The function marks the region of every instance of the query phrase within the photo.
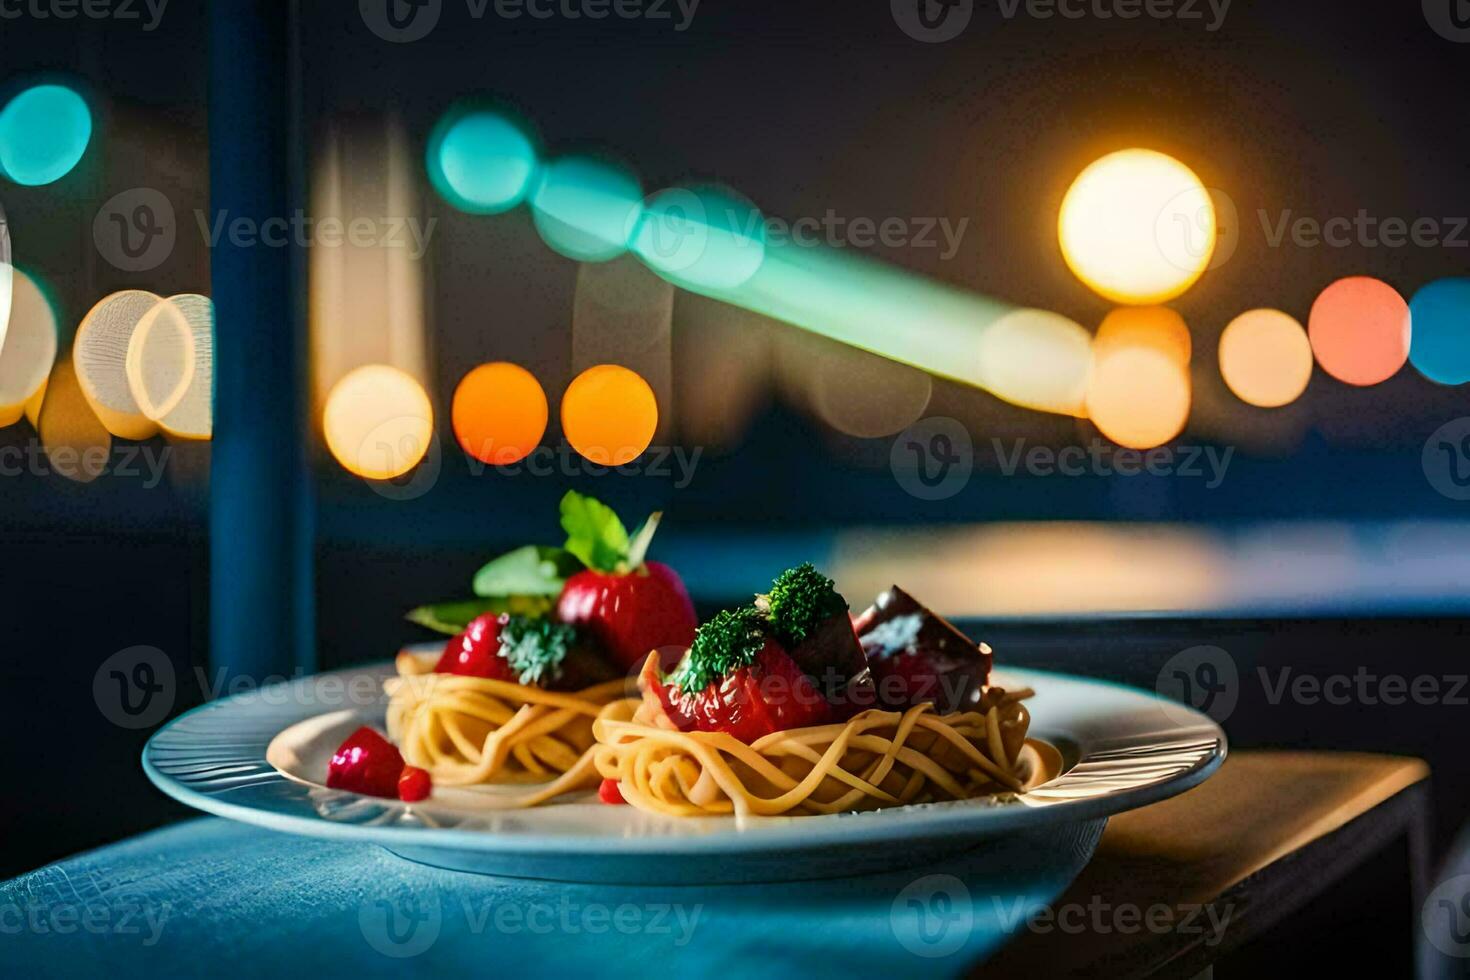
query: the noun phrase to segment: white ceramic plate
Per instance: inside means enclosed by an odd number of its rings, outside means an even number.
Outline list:
[[[411,805],[325,788],[326,762],[348,732],[364,722],[383,729],[386,700],[379,691],[391,664],[327,673],[212,702],[180,717],[156,733],[143,752],[144,769],[164,792],[203,811],[287,832],[378,843],[404,857],[448,868],[525,877],[588,881],[714,881],[813,878],[900,866],[982,846],[1035,857],[1085,863],[1108,816],[1167,798],[1195,786],[1216,770],[1227,752],[1224,732],[1207,717],[1175,702],[1110,683],[1041,671],[997,670],[994,682],[1008,688],[1031,687],[1032,736],[1058,748],[1063,760],[1062,774],[1007,803],[984,800],[918,805],[864,813],[775,818],[668,818],[596,802],[595,794],[582,794],[533,810],[495,810],[486,802],[493,789],[439,789],[431,800]]]

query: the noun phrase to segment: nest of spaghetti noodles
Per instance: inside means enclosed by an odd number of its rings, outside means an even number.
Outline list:
[[[725,732],[675,730],[652,699],[616,701],[602,711],[592,728],[597,741],[593,756],[600,776],[617,781],[624,800],[643,810],[678,816],[820,814],[974,798],[1022,791],[1027,777],[1021,758],[1030,716],[1022,702],[1033,692],[986,688],[973,709],[942,715],[927,701],[900,711],[866,710],[843,722],[774,732],[747,745]]]
[[[622,678],[577,691],[555,691],[500,680],[433,672],[433,658],[403,652],[395,663],[398,675],[384,683],[390,699],[387,715],[388,732],[408,764],[427,770],[436,785],[457,786],[488,783],[544,784],[523,800],[506,801],[531,806],[565,791],[597,783],[595,775],[584,759],[594,743],[593,724],[602,709],[628,692]]]

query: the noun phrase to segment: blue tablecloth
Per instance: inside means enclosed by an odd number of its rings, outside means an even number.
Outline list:
[[[211,818],[182,823],[49,866],[0,885],[0,977],[237,976],[569,975],[689,977],[712,975],[777,977],[956,975],[973,966],[1002,942],[1032,904],[1051,901],[1066,882],[1030,882],[1023,888],[973,859],[957,858],[942,866],[829,881],[773,885],[625,886],[541,882],[450,872],[411,863],[372,845],[345,844],[285,835]]]

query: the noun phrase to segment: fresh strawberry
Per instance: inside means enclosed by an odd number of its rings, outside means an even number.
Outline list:
[[[653,650],[667,651],[666,669],[693,640],[698,621],[683,581],[670,567],[644,558],[661,515],[655,513],[631,538],[614,511],[597,501],[570,491],[561,503],[562,524],[568,535],[566,549],[588,567],[567,579],[556,605],[556,616],[563,622],[584,628],[623,670],[636,669]]]
[[[557,617],[567,623],[583,626],[624,670],[633,669],[655,650],[672,649],[671,661],[693,640],[697,622],[691,600],[679,576],[665,564],[647,561],[639,570],[620,574],[588,569],[569,578],[557,604]]]
[[[560,690],[576,690],[612,679],[616,674],[602,659],[579,642],[575,627],[537,617],[487,614],[475,619],[463,633],[451,640],[435,668],[437,672],[484,678]]]
[[[372,728],[364,726],[354,731],[339,747],[329,763],[327,782],[328,787],[384,798],[399,798],[399,781],[406,765],[398,749]]]
[[[510,615],[489,613],[476,617],[462,633],[450,640],[435,668],[437,672],[515,682],[514,672],[508,661],[501,656],[501,628],[511,621]]]

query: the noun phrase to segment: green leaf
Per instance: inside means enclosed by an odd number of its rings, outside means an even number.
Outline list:
[[[568,536],[565,548],[590,568],[606,572],[625,570],[628,562],[630,541],[625,527],[614,511],[600,502],[570,490],[560,503],[561,523]]]
[[[487,613],[510,613],[532,617],[545,615],[551,606],[551,600],[541,596],[514,596],[485,598],[445,602],[418,607],[407,614],[408,620],[431,630],[453,636],[459,634],[476,618]]]
[[[655,534],[662,517],[662,512],[653,512],[633,536],[628,553],[627,563],[631,569],[636,569],[644,564],[647,551]]]
[[[579,569],[576,558],[563,549],[530,545],[505,554],[487,564],[478,571],[473,580],[473,592],[482,597],[535,596],[555,596],[559,594],[567,578]]]

